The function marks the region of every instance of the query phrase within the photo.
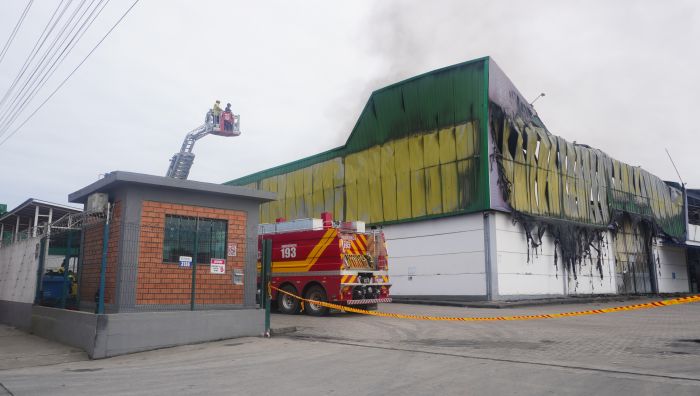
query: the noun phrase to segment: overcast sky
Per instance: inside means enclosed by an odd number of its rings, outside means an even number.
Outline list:
[[[700,2],[692,1],[308,1],[141,1],[67,83],[18,133],[0,146],[0,201],[12,208],[30,197],[66,204],[68,194],[98,179],[98,175],[115,169],[162,175],[187,132],[201,124],[207,109],[217,99],[231,103],[235,113],[241,113],[243,134],[236,138],[207,137],[197,143],[190,179],[219,183],[342,145],[371,92],[391,83],[441,67],[490,55],[529,100],[545,92],[535,107],[551,133],[599,148],[628,164],[639,165],[665,179],[678,180],[663,148],[669,148],[684,179],[692,187],[700,187],[698,108],[700,104]],[[35,0],[0,66],[0,99],[7,91],[60,0]],[[132,0],[112,0],[45,86],[27,106],[8,133],[30,114],[80,61],[131,4]],[[0,47],[5,43],[28,1],[24,0],[0,1]]]

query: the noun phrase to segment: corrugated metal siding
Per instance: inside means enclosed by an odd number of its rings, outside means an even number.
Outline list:
[[[278,193],[278,200],[261,206],[261,222],[269,222],[280,216],[289,219],[319,216],[322,211],[331,211],[337,219],[362,220],[372,224],[383,224],[469,212],[488,209],[488,189],[478,187],[488,185],[487,158],[482,154],[486,151],[487,83],[486,66],[488,59],[484,58],[431,72],[390,86],[374,92],[364,108],[345,146],[281,166],[228,182],[233,185],[245,185]]]
[[[291,219],[310,217],[319,217],[321,212],[332,211],[337,219],[360,220],[372,224],[384,224],[419,218],[441,216],[473,210],[479,198],[477,183],[479,128],[475,121],[452,128],[447,128],[392,141],[301,169],[263,179],[258,184],[260,189],[277,192],[278,200],[261,206],[261,222],[271,222],[280,217]]]
[[[496,157],[509,192],[507,200],[511,207],[517,211],[535,216],[554,218],[607,227],[613,219],[614,214],[623,212],[651,219],[669,236],[682,240],[685,232],[685,221],[682,194],[680,190],[667,186],[661,179],[639,167],[634,167],[610,157],[600,150],[568,142],[531,123],[496,115],[492,111],[492,122],[497,152]]]

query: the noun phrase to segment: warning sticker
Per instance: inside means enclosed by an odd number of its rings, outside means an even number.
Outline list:
[[[225,264],[225,259],[212,258],[210,261],[210,273],[215,274],[225,274],[226,265]]]

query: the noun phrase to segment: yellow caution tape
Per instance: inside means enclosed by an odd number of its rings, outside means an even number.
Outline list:
[[[311,303],[329,308],[350,312],[375,316],[402,319],[422,320],[433,321],[505,321],[524,320],[547,319],[592,315],[652,308],[698,302],[700,302],[700,295],[689,296],[659,301],[608,308],[550,314],[528,315],[501,316],[497,317],[456,317],[434,316],[391,313],[364,310],[352,307],[325,302],[306,299],[273,286],[269,286],[273,289],[281,293],[288,295],[301,301]]]

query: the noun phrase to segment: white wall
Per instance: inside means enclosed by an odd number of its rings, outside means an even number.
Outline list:
[[[393,284],[391,292],[393,296],[486,296],[486,286],[483,212],[467,215],[384,226],[389,256],[389,273]],[[506,299],[510,297],[560,295],[617,294],[615,269],[614,240],[610,233],[606,233],[602,251],[602,278],[596,266],[597,252],[592,248],[592,257],[577,265],[577,276],[565,274],[560,251],[556,267],[554,261],[554,244],[551,235],[545,234],[542,245],[535,250],[531,249],[529,262],[527,244],[524,230],[520,224],[513,224],[509,213],[495,212],[495,242],[496,298]],[[684,248],[657,244],[654,249],[654,257],[659,257],[656,265],[660,293],[688,292],[686,252]]]
[[[56,269],[62,266],[63,261],[65,257],[66,256],[51,255],[47,255],[46,257],[46,261],[44,266],[44,270],[51,269]]]
[[[528,262],[528,247],[524,228],[519,224],[513,224],[509,214],[498,212],[496,216],[496,241],[498,280],[498,293],[501,298],[512,296],[524,296],[578,294],[603,294],[616,293],[616,289],[614,273],[614,257],[612,253],[612,244],[606,243],[603,251],[602,280],[596,266],[597,252],[591,251],[593,257],[577,266],[577,274],[576,278],[571,274],[565,274],[560,251],[557,266],[554,261],[554,242],[551,235],[545,234],[541,245],[535,250],[530,248],[530,256]],[[607,242],[611,241],[610,235],[606,235]]]
[[[483,220],[483,213],[473,214],[385,226],[384,230],[389,256],[389,273],[392,284],[391,294],[395,296],[408,295],[438,295],[447,296],[486,295],[486,287]]]
[[[26,240],[4,246],[0,250],[0,300],[27,303],[33,303],[35,298],[40,240],[40,238],[31,238]]]
[[[692,224],[687,224],[688,230],[688,235],[687,240],[690,241],[695,242],[699,242],[700,244],[700,226]]]
[[[689,292],[689,287],[686,248],[676,246],[664,245],[658,242],[654,246],[654,257],[657,261],[655,264],[659,287],[659,293]]]

